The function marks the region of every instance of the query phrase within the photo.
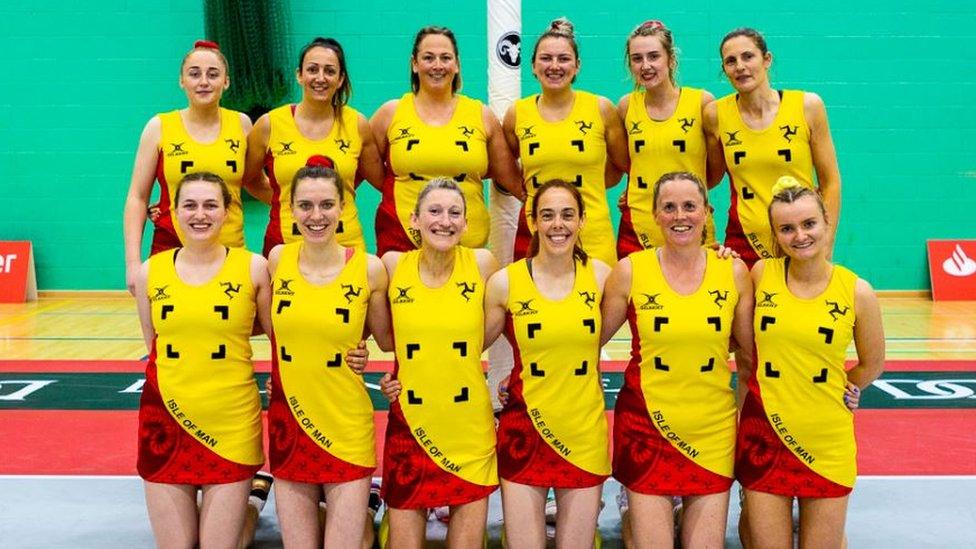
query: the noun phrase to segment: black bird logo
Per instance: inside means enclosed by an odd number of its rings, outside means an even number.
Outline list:
[[[580,291],[578,295],[584,299],[584,303],[588,308],[592,310],[595,300],[596,296],[595,292]]]
[[[226,139],[225,138],[225,143],[227,143],[231,151],[235,153],[238,152],[240,145],[240,140]]]
[[[461,282],[455,284],[456,286],[461,289],[460,295],[466,300],[464,301],[470,301],[470,294],[476,291],[477,283]]]
[[[727,301],[728,297],[728,290],[723,292],[719,290],[712,290],[707,292],[714,297],[714,302],[720,309],[723,308],[723,304]]]
[[[725,145],[728,146],[739,145],[743,142],[738,139],[737,135],[741,130],[731,132],[725,132],[728,137]]]
[[[356,286],[349,284],[342,284],[341,287],[344,291],[344,296],[347,300],[347,303],[351,303],[354,297],[359,297],[362,291],[362,287]]]
[[[335,143],[337,144],[338,148],[342,153],[346,153],[351,144],[351,142],[347,140],[339,139],[335,139]]]
[[[777,295],[777,292],[770,292],[762,291],[763,297],[757,307],[775,307],[776,305],[772,299]]]
[[[830,309],[827,311],[835,322],[839,316],[845,316],[848,310],[849,310],[849,306],[844,306],[842,310],[838,302],[825,300],[826,305],[830,306]]]
[[[689,118],[680,118],[678,119],[681,124],[681,130],[686,134],[689,130],[689,129],[693,127],[695,122],[695,118],[687,119]]]
[[[578,120],[574,122],[578,125],[579,131],[584,135],[586,135],[588,130],[593,128],[593,122],[587,122],[583,120]]]
[[[784,131],[783,136],[788,142],[792,142],[791,141],[792,136],[797,135],[798,131],[798,126],[793,126],[785,125],[778,128]]]
[[[224,293],[227,295],[229,299],[233,299],[235,296],[231,294],[238,294],[241,288],[241,284],[234,285],[230,282],[220,282],[220,286],[224,287]]]

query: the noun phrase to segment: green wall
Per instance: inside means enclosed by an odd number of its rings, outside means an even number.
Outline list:
[[[738,3],[661,1],[637,10],[632,2],[567,0],[559,3],[522,1],[525,55],[551,18],[566,15],[576,24],[583,65],[577,86],[616,99],[631,88],[622,58],[625,35],[645,18],[663,19],[673,31],[680,51],[679,80],[721,96],[732,90],[721,75],[717,50],[720,38],[733,27],[748,25],[764,31],[774,58],[772,77],[775,87],[814,90],[826,100],[843,179],[843,210],[835,257],[881,289],[924,289],[929,286],[924,243],[929,238],[976,238],[976,116],[964,99],[976,95],[976,3],[939,0],[922,4],[903,0],[798,4],[782,12],[782,2],[755,2],[745,10]],[[202,3],[173,0],[153,3],[116,0],[85,3],[51,0],[35,7],[0,6],[0,48],[5,58],[0,90],[0,240],[32,239],[41,289],[98,289],[124,287],[121,214],[136,145],[143,125],[152,114],[186,105],[177,83],[179,59],[203,30]],[[294,51],[315,35],[336,36],[346,48],[354,90],[352,105],[368,115],[384,101],[408,90],[407,63],[414,31],[425,24],[447,25],[458,34],[466,95],[486,98],[485,3],[462,0],[415,3],[368,0],[338,4],[291,0]],[[251,249],[260,249],[267,208],[253,202],[247,205],[247,240]],[[369,226],[378,194],[364,186],[357,201]],[[724,227],[728,187],[724,183],[711,193]],[[523,67],[523,94],[539,90],[529,71]]]

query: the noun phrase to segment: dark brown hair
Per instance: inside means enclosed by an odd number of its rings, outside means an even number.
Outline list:
[[[442,35],[448,38],[452,45],[455,57],[458,61],[458,65],[459,71],[454,76],[452,80],[452,92],[456,93],[461,87],[460,65],[458,48],[456,38],[453,32],[449,28],[440,26],[427,26],[420,29],[415,36],[411,57],[415,62],[416,60],[420,45],[424,38],[429,35]],[[419,77],[411,68],[410,73],[411,88],[414,94],[418,93],[420,88],[420,82]]]
[[[297,71],[300,75],[303,70],[303,67],[305,58],[310,51],[317,47],[328,49],[334,52],[338,60],[340,75],[342,79],[342,83],[333,95],[331,102],[334,110],[336,118],[340,124],[342,119],[339,113],[345,105],[347,105],[352,93],[352,88],[350,79],[348,73],[344,51],[341,45],[337,40],[330,38],[316,37],[302,48],[299,55],[299,60]]]
[[[560,38],[565,39],[570,43],[578,62],[579,58],[579,49],[575,37],[573,24],[566,17],[560,17],[550,22],[547,29],[537,40],[534,47],[532,58],[534,64],[540,43],[547,38]]]
[[[229,208],[232,201],[232,196],[226,183],[221,177],[211,172],[193,172],[183,176],[178,183],[174,195],[173,209],[178,208],[180,194],[185,184],[200,181],[211,183],[217,185],[221,194],[224,208]]]
[[[294,204],[295,196],[300,183],[306,180],[313,179],[324,179],[329,180],[335,185],[340,203],[344,201],[344,184],[341,176],[335,168],[334,163],[329,157],[318,155],[314,155],[308,159],[306,165],[298,170],[293,177],[290,192],[290,203]]]

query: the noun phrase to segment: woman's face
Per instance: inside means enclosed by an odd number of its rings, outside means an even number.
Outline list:
[[[733,87],[740,93],[752,91],[762,84],[768,83],[768,71],[773,57],[767,52],[764,56],[753,39],[747,36],[735,36],[724,43],[721,48],[723,70]]]
[[[536,233],[539,239],[540,250],[544,249],[555,255],[563,253],[572,253],[578,237],[583,221],[576,199],[569,190],[557,187],[546,189],[543,194],[536,197],[537,203],[534,221]]]
[[[703,234],[707,212],[705,201],[696,182],[686,179],[676,179],[664,183],[660,188],[654,210],[655,219],[661,229],[664,236],[666,245],[680,246],[690,244],[701,245],[703,241]]]
[[[672,64],[672,59],[668,54],[659,37],[651,35],[652,36],[638,36],[631,39],[628,48],[629,66],[635,82],[646,89],[651,89],[663,84],[670,84],[671,80]]]
[[[453,44],[447,36],[440,34],[428,34],[419,43],[416,56],[411,59],[411,69],[418,77],[421,89],[436,91],[451,89],[455,77],[459,72],[459,60]]]
[[[186,239],[196,241],[216,241],[219,237],[221,227],[226,217],[227,212],[220,186],[213,182],[197,180],[183,183],[179,190],[176,207],[177,218],[181,231]]]
[[[770,215],[773,232],[777,243],[784,254],[795,260],[803,260],[810,259],[824,252],[827,240],[828,226],[818,202],[814,196],[805,195],[791,203],[775,202],[771,205]]]
[[[298,227],[305,241],[310,242],[329,242],[334,238],[341,216],[342,202],[334,179],[324,178],[308,178],[300,181],[295,191],[292,203],[292,212]]]
[[[569,40],[561,37],[547,37],[540,42],[533,60],[532,69],[534,74],[544,89],[556,91],[570,87],[579,70],[580,63]]]
[[[205,50],[198,50],[191,53],[186,59],[181,70],[180,86],[185,92],[191,105],[204,106],[219,104],[223,91],[229,87],[229,79],[222,61],[216,52]]]
[[[302,61],[302,65],[297,75],[297,80],[303,91],[303,98],[315,101],[331,102],[335,93],[342,85],[345,79],[338,56],[333,49],[320,46],[316,46],[309,50]]]
[[[411,216],[411,224],[413,229],[420,231],[422,246],[444,251],[451,249],[459,243],[462,234],[466,228],[465,207],[463,198],[459,192],[449,189],[435,189],[427,194],[419,205],[418,213]]]

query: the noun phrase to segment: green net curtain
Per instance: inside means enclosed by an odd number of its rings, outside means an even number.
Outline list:
[[[216,41],[227,58],[230,66],[231,85],[223,97],[222,106],[247,113],[254,120],[269,110],[285,102],[288,97],[294,72],[293,61],[288,43],[290,12],[288,0],[206,0],[204,4],[205,32],[208,39]]]

